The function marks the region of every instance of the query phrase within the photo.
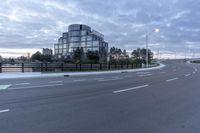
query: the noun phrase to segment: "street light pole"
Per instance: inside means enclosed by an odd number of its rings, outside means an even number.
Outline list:
[[[158,33],[158,32],[161,30],[157,28],[155,29],[151,32],[150,33],[146,33],[146,67],[150,66],[149,65],[149,59],[148,61],[149,57],[148,56],[149,52],[148,47],[149,35],[154,32]]]
[[[150,66],[147,64],[149,64],[148,61],[148,37],[149,39],[148,34],[146,34],[146,67]]]

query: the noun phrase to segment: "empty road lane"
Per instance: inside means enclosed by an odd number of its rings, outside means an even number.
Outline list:
[[[189,64],[177,59],[176,61],[165,61],[166,67],[161,69],[142,72],[132,72],[122,73],[85,76],[36,78],[18,79],[4,79],[0,80],[0,129],[2,133],[177,133],[200,132],[200,88],[199,90],[200,82],[200,66],[195,64]]]

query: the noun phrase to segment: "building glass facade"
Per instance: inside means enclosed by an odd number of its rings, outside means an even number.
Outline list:
[[[73,53],[73,51],[77,49],[78,47],[82,47],[85,54],[88,51],[97,51],[99,52],[99,56],[101,60],[106,60],[106,58],[108,50],[108,43],[104,41],[104,36],[100,33],[91,29],[89,26],[80,24],[73,24],[68,27],[68,32],[63,33],[61,38],[58,39],[58,43],[54,45],[54,48],[55,54],[58,58],[67,56]]]

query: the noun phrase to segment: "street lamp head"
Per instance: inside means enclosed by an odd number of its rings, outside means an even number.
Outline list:
[[[154,28],[154,32],[158,33],[159,31],[160,33],[160,29],[156,28],[155,30]]]

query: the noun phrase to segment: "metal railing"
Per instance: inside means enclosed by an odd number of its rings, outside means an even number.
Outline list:
[[[0,73],[5,72],[62,72],[79,71],[99,71],[114,70],[129,69],[133,69],[142,68],[142,64],[109,64],[111,63],[105,64],[74,64],[56,63],[26,63],[10,64],[6,64],[0,63]]]

